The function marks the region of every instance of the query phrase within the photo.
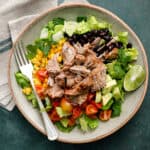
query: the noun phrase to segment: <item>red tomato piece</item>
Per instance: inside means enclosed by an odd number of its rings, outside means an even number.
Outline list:
[[[99,119],[103,121],[106,121],[110,119],[112,112],[112,110],[103,110],[105,111],[101,111],[99,115]]]
[[[77,106],[74,108],[73,109],[72,117],[75,119],[79,118],[81,116],[82,112],[81,108],[78,106]]]
[[[87,101],[90,101],[94,99],[95,95],[95,93],[89,93],[87,97]]]
[[[39,80],[43,82],[44,80],[47,76],[47,70],[45,69],[42,69],[38,70],[36,74],[39,79]]]
[[[98,111],[97,107],[95,105],[91,104],[90,104],[86,106],[86,114],[88,115],[92,115],[97,113]]]
[[[53,109],[49,114],[50,119],[54,122],[61,120],[60,119],[60,118],[55,109]]]
[[[60,104],[60,105],[64,111],[68,112],[72,112],[73,108],[72,104],[65,98],[62,98]]]
[[[75,119],[71,117],[69,120],[68,125],[70,126],[74,126],[75,124]]]
[[[53,101],[52,104],[53,107],[57,107],[60,106],[60,102],[58,101]]]
[[[102,103],[96,103],[95,101],[91,101],[91,104],[95,105],[98,109],[101,109],[102,107]]]

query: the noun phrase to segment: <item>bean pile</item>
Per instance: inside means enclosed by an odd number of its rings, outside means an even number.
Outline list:
[[[106,51],[110,51],[114,48],[119,48],[119,49],[123,47],[123,43],[121,42],[113,41],[112,33],[108,30],[110,29],[102,29],[98,30],[93,30],[89,32],[79,35],[80,34],[74,34],[70,37],[66,34],[65,33],[65,38],[66,36],[70,44],[72,44],[72,45],[78,42],[83,46],[85,44],[89,42],[90,43],[92,43],[93,42],[95,38],[99,37],[104,40],[103,41],[100,45],[97,45],[97,46],[93,48],[93,50],[97,55],[98,56],[99,56],[105,52]],[[130,43],[128,43],[127,48],[131,48],[132,46],[132,44]],[[112,40],[113,42],[110,41]]]

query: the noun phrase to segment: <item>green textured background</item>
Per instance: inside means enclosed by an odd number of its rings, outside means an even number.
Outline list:
[[[102,140],[93,143],[76,145],[70,144],[66,144],[58,142],[50,142],[40,133],[29,124],[20,113],[16,107],[12,112],[8,112],[0,107],[0,150],[59,150],[63,149],[68,150],[80,149],[101,150],[150,150],[150,124],[149,126],[150,120],[150,95],[148,91],[143,104],[139,111],[132,120],[121,129],[114,134]],[[143,43],[148,59],[150,55],[150,16],[150,0],[89,0],[89,2],[103,7],[115,13],[127,23],[137,34]]]

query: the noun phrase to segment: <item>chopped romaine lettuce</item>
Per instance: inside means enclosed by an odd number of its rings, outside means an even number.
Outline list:
[[[85,116],[85,120],[86,120],[88,125],[90,129],[94,129],[99,125],[99,121],[96,117],[96,119],[89,118],[88,116]]]
[[[117,36],[115,37],[114,37],[117,41],[122,42],[125,46],[128,42],[128,32],[119,32]]]
[[[79,122],[81,130],[85,132],[89,131],[88,130],[88,124],[87,119],[86,121],[84,114],[83,116],[79,118]]]
[[[60,31],[63,31],[64,25],[56,25],[54,28],[54,34]]]
[[[63,118],[60,120],[60,124],[61,123],[63,127],[67,128],[68,127],[69,119],[67,118]]]
[[[91,30],[90,29],[87,22],[83,21],[81,23],[80,21],[77,25],[76,31],[74,31],[78,34],[82,34],[87,32]]]
[[[55,124],[59,130],[63,132],[67,132],[67,133],[72,131],[73,130],[75,126],[71,126],[65,127],[59,122],[56,122]]]
[[[61,31],[58,32],[54,34],[53,35],[52,37],[53,41],[57,42],[63,38],[64,36],[63,32]]]
[[[107,70],[110,76],[115,79],[122,79],[124,77],[125,73],[124,69],[122,67],[120,62],[114,61],[112,62],[107,64]]]
[[[87,18],[87,22],[91,31],[93,29],[98,29],[99,27],[99,23],[96,18],[95,16],[91,16]]]
[[[44,39],[48,38],[49,33],[48,28],[45,27],[41,30],[40,39]]]
[[[110,29],[111,28],[111,24],[107,24],[109,23],[102,21],[104,22],[99,22],[98,25],[98,29],[104,29],[109,28]]]
[[[138,52],[137,49],[133,48],[127,48],[129,49],[125,48],[127,49],[119,49],[118,56],[118,61],[121,62],[124,67],[129,68],[127,67],[128,63],[129,63],[136,60],[138,56]]]
[[[65,32],[70,36],[74,35],[72,34],[75,33],[77,29],[78,23],[74,21],[65,21],[64,26],[64,32]]]

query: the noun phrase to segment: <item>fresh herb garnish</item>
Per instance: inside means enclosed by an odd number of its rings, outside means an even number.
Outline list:
[[[87,21],[87,17],[85,16],[78,16],[76,20],[78,22]]]

